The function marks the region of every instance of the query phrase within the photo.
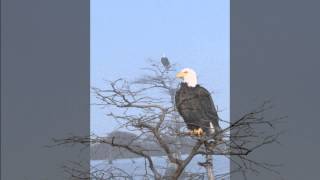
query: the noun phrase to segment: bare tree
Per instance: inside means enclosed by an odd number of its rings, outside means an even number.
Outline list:
[[[223,137],[223,141],[214,141],[215,137],[210,136],[198,137],[191,136],[187,131],[183,121],[176,111],[174,103],[174,96],[178,83],[173,75],[176,65],[162,59],[162,64],[154,61],[150,61],[150,67],[144,68],[147,73],[143,76],[132,81],[128,81],[124,79],[118,79],[107,83],[107,88],[91,88],[98,101],[95,105],[105,107],[110,121],[111,120],[117,121],[119,125],[118,129],[136,134],[126,141],[122,141],[120,137],[115,135],[110,138],[105,138],[94,135],[87,137],[81,137],[75,136],[62,139],[55,139],[55,145],[70,144],[80,143],[88,146],[94,144],[106,144],[118,149],[125,150],[138,156],[145,159],[145,174],[132,175],[119,168],[112,167],[102,170],[92,170],[87,174],[83,174],[76,172],[78,179],[84,179],[88,178],[97,179],[131,179],[138,177],[145,179],[168,179],[172,180],[181,178],[186,179],[223,179],[230,174],[214,174],[213,169],[212,155],[218,155],[225,156],[233,161],[230,157],[238,157],[236,162],[237,168],[232,173],[239,172],[243,173],[245,179],[246,171],[257,171],[258,167],[273,171],[273,165],[254,161],[248,157],[250,153],[268,144],[276,142],[280,133],[274,131],[274,125],[283,118],[271,119],[265,119],[263,113],[271,109],[270,102],[265,102],[258,108],[248,113],[246,113],[239,119],[231,122],[220,119],[220,124],[225,123],[226,128],[223,128],[219,134],[215,134]],[[191,173],[185,172],[186,167],[193,160],[195,156],[202,156],[206,157],[206,161],[197,163],[206,169],[207,173]],[[159,167],[152,157],[159,154],[164,155],[169,162],[169,167]],[[265,131],[257,131],[261,126],[265,126]],[[68,172],[74,177],[75,172],[69,170]],[[183,153],[186,157],[182,157]]]

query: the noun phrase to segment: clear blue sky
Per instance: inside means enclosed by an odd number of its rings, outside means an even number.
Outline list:
[[[149,57],[155,60],[159,59],[164,52],[172,62],[178,63],[180,68],[188,67],[194,69],[198,75],[198,82],[210,91],[214,91],[213,98],[216,104],[222,112],[218,113],[222,119],[229,120],[230,83],[229,38],[229,0],[203,0],[201,1],[189,0],[91,0],[91,86],[103,88],[104,83],[103,79],[112,80],[122,77],[127,78],[137,77],[142,74],[141,68],[146,66],[146,61]],[[106,117],[103,110],[96,106],[91,106],[91,132],[101,135],[108,133],[114,128],[116,124]]]

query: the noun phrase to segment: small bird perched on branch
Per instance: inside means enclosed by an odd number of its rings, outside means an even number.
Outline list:
[[[168,58],[164,55],[161,57],[161,61],[162,65],[166,68],[167,71],[170,67],[170,63]]]

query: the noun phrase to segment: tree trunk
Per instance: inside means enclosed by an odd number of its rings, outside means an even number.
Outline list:
[[[215,180],[213,165],[213,156],[208,153],[209,149],[208,144],[208,142],[206,142],[204,143],[207,154],[206,155],[206,162],[205,164],[207,172],[208,180]]]
[[[213,160],[212,155],[206,155],[206,167],[208,178],[208,180],[215,180],[214,172],[213,167]]]

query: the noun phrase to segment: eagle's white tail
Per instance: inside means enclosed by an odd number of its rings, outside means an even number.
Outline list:
[[[213,134],[215,133],[215,129],[211,121],[210,124],[210,133]]]

